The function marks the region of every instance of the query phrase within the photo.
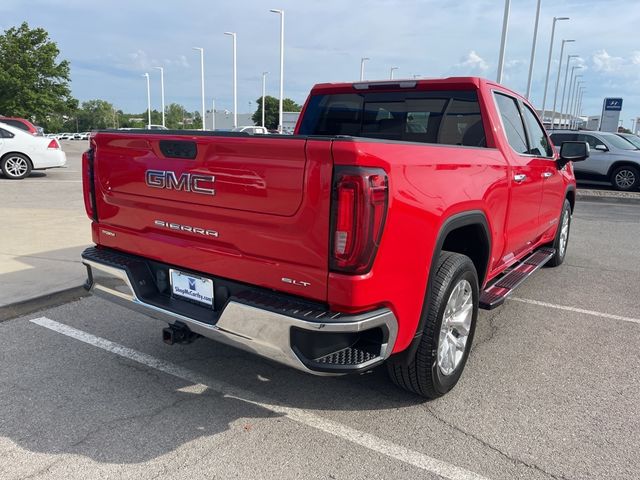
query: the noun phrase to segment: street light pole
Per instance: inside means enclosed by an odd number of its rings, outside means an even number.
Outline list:
[[[577,102],[577,96],[578,86],[579,82],[578,79],[583,77],[583,75],[576,75],[574,78],[574,82],[571,89],[571,105],[569,111],[569,130],[572,126],[572,118],[573,112]]]
[[[269,72],[262,72],[262,94],[261,111],[262,109],[261,116],[261,126],[265,128],[265,108],[266,80],[266,76],[267,76]]]
[[[165,101],[164,80],[164,68],[162,67],[153,67],[156,69],[160,70],[161,78],[161,96],[162,118],[162,126],[165,127]]]
[[[142,76],[146,77],[147,92],[148,118],[147,129],[150,129],[151,121],[151,110],[150,89],[150,80],[149,73],[144,73]]]
[[[559,84],[562,68],[562,62],[564,47],[565,43],[575,42],[575,40],[567,39],[563,39],[562,42],[560,53],[558,69],[556,84],[554,94],[553,108],[552,110],[551,127],[553,128],[556,111],[557,99]]]
[[[564,122],[563,118],[562,116],[565,104],[564,103],[566,91],[568,75],[569,71],[569,65],[572,58],[578,58],[580,55],[567,55],[567,60],[565,68],[565,75],[563,87],[561,100],[560,109],[559,114],[560,112],[559,128]]]
[[[234,128],[238,126],[237,121],[237,36],[236,32],[224,32],[224,34],[232,37],[233,43],[233,124]]]
[[[567,121],[562,123],[566,123],[568,129],[570,122],[569,120],[571,112],[573,98],[574,76],[576,68],[581,70],[582,66],[577,65],[572,67],[569,85],[569,89],[567,101],[566,119]]]
[[[581,115],[582,109],[582,103],[583,95],[585,91],[585,87],[581,87],[580,89],[576,111],[576,113],[574,117],[574,128],[578,130],[579,120],[580,122],[579,116]]]
[[[575,98],[574,105],[572,111],[572,115],[571,128],[573,129],[576,122],[575,121],[576,113],[578,109],[580,92],[582,87],[583,81],[577,81],[576,84]]]
[[[200,52],[201,74],[201,101],[202,123],[202,130],[205,131],[205,98],[204,67],[204,49],[200,47],[193,47],[193,50],[196,50]]]
[[[284,34],[285,14],[284,10],[278,9],[271,9],[270,12],[279,14],[281,22],[280,29],[280,87],[279,110],[279,119],[278,132],[282,134],[283,128],[283,108],[284,64]]]
[[[529,99],[530,95],[534,62],[536,49],[537,37],[539,21],[541,5],[541,0],[538,0],[537,5],[532,45],[530,61],[528,76],[526,92],[526,98]]]
[[[212,131],[215,131],[215,99],[212,99]]]
[[[569,17],[554,17],[553,20],[551,37],[549,51],[545,82],[542,106],[542,119],[544,123],[544,117],[546,110],[545,111],[547,93],[551,62],[553,50],[555,32],[556,22],[558,21],[569,20]],[[553,127],[553,125],[550,126]]]
[[[394,77],[394,71],[398,69],[400,67],[391,67],[390,72],[390,79],[392,80]]]
[[[360,81],[363,81],[364,79],[364,67],[365,61],[367,61],[371,59],[367,57],[363,57],[361,58],[360,69]]]
[[[505,0],[505,5],[503,19],[503,23],[499,56],[498,66],[497,73],[497,83],[502,83],[503,73],[504,61],[508,28],[508,24],[510,12],[510,0]]]

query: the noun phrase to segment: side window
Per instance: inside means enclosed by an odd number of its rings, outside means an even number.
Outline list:
[[[6,120],[4,120],[4,124],[5,123],[19,129],[23,130],[28,131],[28,127],[23,123],[19,121],[10,119]]]
[[[588,143],[591,149],[593,149],[598,145],[603,145],[604,147],[604,144],[601,140],[596,137],[592,135],[581,134],[577,136],[578,141],[582,141]]]
[[[570,141],[576,141],[578,136],[577,134],[566,134],[562,133],[564,134],[553,134],[551,135],[551,139],[554,145],[559,149],[562,145],[563,142]]]
[[[14,134],[6,130],[0,128],[0,138],[13,138],[14,136]]]
[[[531,146],[529,153],[540,157],[553,157],[553,152],[550,143],[546,134],[535,115],[528,106],[523,104],[524,108],[524,116],[530,138],[529,138]]]
[[[510,145],[517,153],[528,154],[529,150],[527,146],[526,136],[522,118],[515,99],[499,93],[495,93],[495,97],[499,112],[501,116],[505,131],[506,136]]]

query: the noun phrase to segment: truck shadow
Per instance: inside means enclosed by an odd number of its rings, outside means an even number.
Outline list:
[[[104,464],[139,464],[167,455],[194,441],[204,441],[208,445],[224,442],[256,441],[251,432],[258,430],[262,438],[273,439],[271,430],[278,425],[261,419],[280,418],[281,414],[253,402],[314,411],[381,411],[410,407],[424,403],[424,399],[401,391],[391,384],[383,367],[359,376],[333,377],[314,377],[202,338],[192,345],[168,347],[160,342],[160,323],[141,317],[129,328],[126,345],[168,362],[188,369],[207,381],[196,385],[51,331],[23,320],[0,323],[0,331],[7,345],[0,353],[0,437],[8,438],[25,451],[50,455],[79,455]],[[91,333],[109,321],[109,330],[125,319],[126,312],[93,298],[85,298],[78,302],[52,310],[66,310],[70,325]],[[239,396],[221,393],[220,385],[226,385]],[[117,341],[119,336],[96,331],[97,335]],[[242,392],[248,392],[252,398],[243,398]],[[108,316],[119,318],[114,323]],[[56,314],[45,313],[55,319]]]

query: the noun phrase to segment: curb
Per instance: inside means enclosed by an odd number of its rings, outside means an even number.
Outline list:
[[[0,307],[0,323],[42,310],[62,305],[79,299],[88,296],[89,292],[82,286],[78,286],[47,294],[41,296],[7,305]]]
[[[578,190],[576,196],[576,201],[582,201],[602,203],[612,203],[637,205],[640,204],[640,193],[630,192],[618,192],[599,190]]]

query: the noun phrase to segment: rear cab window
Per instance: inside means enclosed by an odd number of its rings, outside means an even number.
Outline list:
[[[321,94],[312,96],[308,103],[298,134],[305,135],[336,136],[340,135],[391,140],[478,147],[486,147],[486,138],[476,91],[472,90],[457,91],[366,92],[338,94]]]

